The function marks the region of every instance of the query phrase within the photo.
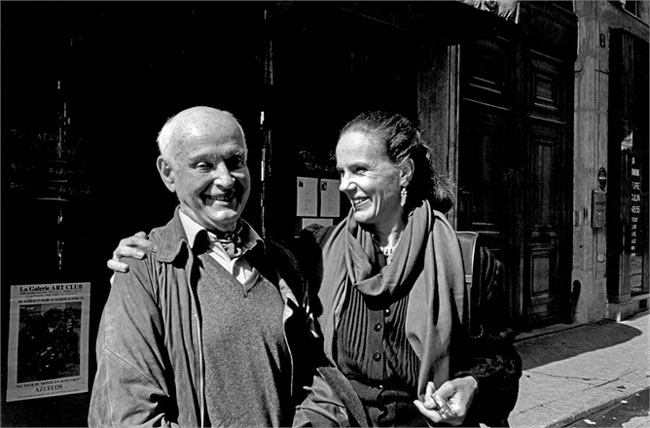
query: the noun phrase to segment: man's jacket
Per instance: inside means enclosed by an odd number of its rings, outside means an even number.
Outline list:
[[[128,259],[129,274],[117,274],[101,320],[96,347],[98,366],[92,394],[88,419],[89,426],[204,426],[207,417],[204,390],[205,369],[203,365],[201,323],[195,291],[197,267],[177,212],[166,226],[152,230],[150,240],[158,247],[158,251],[149,251],[143,260]],[[316,370],[316,366],[329,373],[338,375],[323,356],[309,309],[305,283],[293,257],[279,245],[268,242],[265,249],[270,264],[278,271],[278,288],[284,301],[283,319],[285,336],[292,359],[292,392],[299,414],[297,420],[306,423],[314,417],[322,424],[346,426],[351,422],[343,405]]]

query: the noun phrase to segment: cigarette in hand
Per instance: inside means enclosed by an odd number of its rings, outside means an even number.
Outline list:
[[[438,395],[434,393],[432,397],[438,408],[439,413],[444,417],[447,418],[455,417],[456,415],[454,410],[450,406],[447,400]]]

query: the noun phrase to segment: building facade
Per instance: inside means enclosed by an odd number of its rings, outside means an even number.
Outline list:
[[[573,199],[574,219],[573,234],[574,248],[572,277],[575,285],[582,285],[576,316],[577,321],[586,322],[609,318],[619,320],[630,316],[648,307],[648,73],[648,26],[650,9],[647,2],[621,1],[593,2],[575,2],[579,25],[578,52],[574,70],[576,83]]]
[[[457,204],[450,214],[458,229],[480,231],[482,242],[507,264],[506,293],[512,322],[521,330],[571,320],[572,190],[566,183],[572,181],[574,65],[576,54],[577,20],[570,4],[547,2],[513,3],[509,19],[459,2],[411,3],[399,8],[393,3],[361,3],[321,9],[303,6],[276,11],[267,22],[271,29],[266,66],[268,91],[282,98],[278,103],[273,95],[265,112],[265,229],[269,234],[288,235],[311,221],[337,221],[321,214],[326,195],[318,185],[336,180],[333,157],[337,129],[361,109],[388,108],[418,118],[423,134],[434,150],[437,169],[458,183]],[[311,186],[316,197],[311,210],[303,210],[305,188]],[[296,170],[279,167],[284,163],[300,165]],[[346,201],[341,200],[339,214],[344,216]]]
[[[120,238],[165,223],[176,204],[161,184],[153,162],[158,153],[154,137],[167,117],[192,105],[211,105],[234,112],[246,130],[253,190],[244,216],[265,236],[286,239],[311,222],[334,223],[346,215],[350,204],[338,193],[334,154],[338,130],[361,110],[391,109],[417,120],[434,153],[436,168],[457,183],[457,201],[448,215],[457,229],[480,231],[480,240],[506,264],[505,292],[512,324],[519,333],[547,326],[626,318],[648,307],[648,2],[590,1],[475,1],[431,2],[135,2],[2,3],[2,51],[3,257],[2,313],[8,314],[9,285],[88,280],[92,285],[91,330],[96,329],[109,286],[105,262]],[[83,426],[89,394],[5,403],[7,370],[2,366],[3,425]],[[7,354],[7,315],[2,320],[3,356]],[[91,345],[90,369],[93,373],[94,357]]]

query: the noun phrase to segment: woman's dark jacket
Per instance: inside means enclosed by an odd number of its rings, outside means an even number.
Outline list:
[[[478,252],[478,264],[477,277],[473,284],[472,297],[468,302],[472,306],[468,312],[472,319],[464,319],[465,327],[462,332],[461,350],[456,350],[455,355],[462,355],[462,361],[455,361],[452,377],[474,376],[478,383],[478,389],[463,426],[478,426],[478,422],[491,426],[508,426],[507,417],[516,404],[521,367],[521,359],[512,345],[513,334],[507,324],[505,302],[503,294],[504,278],[504,266],[487,250],[481,247]],[[302,231],[292,247],[301,265],[309,276],[310,288],[310,299],[314,313],[318,315],[323,311],[318,295],[323,270],[322,249],[335,227],[321,227],[314,225]]]

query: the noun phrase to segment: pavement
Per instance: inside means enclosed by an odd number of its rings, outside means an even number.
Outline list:
[[[607,320],[592,324],[572,325],[562,325],[518,336],[515,345],[522,358],[523,368],[518,401],[508,421],[513,428],[551,428],[568,426],[650,387],[650,314],[647,310],[628,320],[617,322]],[[650,414],[647,419],[641,420],[634,427],[650,427]]]

